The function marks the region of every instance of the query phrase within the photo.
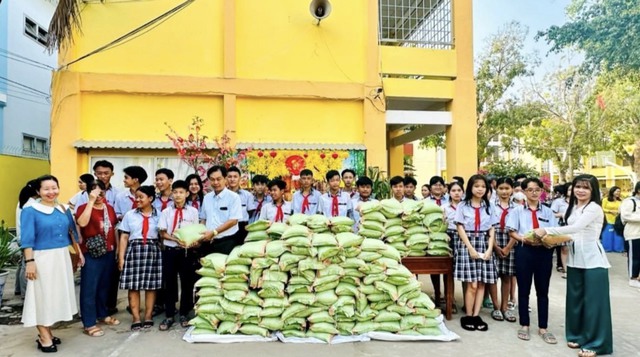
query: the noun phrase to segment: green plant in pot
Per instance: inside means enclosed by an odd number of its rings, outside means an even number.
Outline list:
[[[0,306],[1,304],[4,288],[9,272],[5,268],[9,263],[13,261],[15,257],[19,250],[13,243],[14,237],[6,226],[3,219],[0,223]]]

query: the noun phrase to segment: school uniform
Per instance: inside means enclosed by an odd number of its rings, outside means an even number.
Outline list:
[[[445,206],[449,204],[449,198],[445,195],[441,196],[440,198],[436,198],[436,197],[432,195],[428,197],[428,199],[434,202],[439,206]]]
[[[128,290],[159,290],[162,286],[162,256],[159,244],[158,229],[159,214],[154,208],[150,217],[144,216],[140,210],[136,209],[128,212],[124,215],[120,228],[123,233],[129,234],[129,238],[124,260],[124,267],[120,279],[120,288]]]
[[[318,209],[320,200],[322,195],[317,189],[311,188],[310,192],[306,195],[300,190],[296,191],[293,195],[292,201],[292,205],[293,213],[300,213],[308,215],[313,215],[318,213]]]
[[[167,208],[175,206],[173,200],[172,196],[167,197],[169,198],[164,198],[161,193],[157,193],[159,194],[156,194],[155,198],[152,203],[152,206],[156,209],[159,214],[165,210]]]
[[[601,207],[595,202],[591,202],[582,208],[575,207],[567,220],[567,226],[546,228],[548,234],[570,235],[572,239],[569,248],[569,253],[567,261],[567,280],[565,332],[567,342],[577,343],[584,349],[594,350],[598,355],[607,355],[613,353],[613,344],[610,297],[609,274],[610,263],[599,239],[599,234],[602,228],[604,213]]]
[[[377,202],[379,201],[375,199],[370,197],[365,200],[364,200],[359,196],[351,201],[353,209],[353,219],[355,223],[353,228],[355,233],[359,232],[358,231],[358,227],[360,220],[360,213],[357,209],[362,203],[367,202]]]
[[[291,202],[283,201],[280,207],[273,202],[269,202],[264,205],[261,209],[259,217],[260,220],[267,220],[271,222],[279,222],[286,223],[291,215],[292,213],[292,209]]]
[[[472,247],[482,256],[489,247],[489,233],[491,226],[492,206],[487,207],[484,202],[477,208],[471,206],[470,202],[463,201],[457,206],[454,221],[457,226],[462,226],[466,233]],[[456,229],[457,241],[458,243],[455,252],[454,275],[455,279],[465,282],[480,282],[488,284],[494,284],[497,280],[497,272],[493,255],[489,260],[479,259],[471,259],[468,248],[460,238]]]
[[[502,207],[498,202],[492,206],[494,206],[492,218],[492,222],[495,231],[496,243],[500,248],[504,248],[508,244],[511,239],[509,235],[509,230],[506,225],[508,215],[515,207],[513,203],[510,201],[507,207]],[[494,252],[498,274],[501,275],[515,276],[516,269],[515,268],[515,249],[512,249],[506,258],[501,258]]]
[[[110,186],[105,191],[105,198],[107,202],[110,206],[115,207],[116,198],[121,192],[112,185],[108,185]],[[77,211],[78,207],[89,202],[89,196],[87,191],[85,191],[78,197],[74,207],[74,215]]]
[[[185,249],[179,246],[176,242],[164,239],[163,242],[162,261],[163,265],[163,278],[164,300],[165,313],[167,318],[173,318],[176,312],[175,304],[178,300],[178,274],[180,277],[180,316],[186,316],[193,308],[193,289],[196,279],[196,260],[197,258],[193,249]],[[182,227],[199,223],[199,213],[197,209],[186,204],[183,208],[169,207],[162,212],[158,224],[158,229],[160,232],[164,231],[171,236],[174,231]]]
[[[254,222],[258,220],[263,206],[268,203],[274,200],[269,196],[265,196],[260,200],[254,195],[252,200],[249,204],[249,224]]]
[[[248,190],[240,189],[236,192],[240,198],[241,204],[241,211],[242,217],[238,222],[238,226],[239,232],[236,236],[237,243],[235,244],[239,245],[243,244],[247,234],[246,227],[249,222],[249,208],[250,204],[253,200],[253,196]]]
[[[190,206],[194,208],[198,211],[198,214],[200,211],[202,206],[202,202],[199,198],[195,200],[193,200],[190,198],[189,197],[186,201],[186,205]]]
[[[328,192],[320,196],[318,211],[318,213],[324,214],[328,218],[339,216],[343,216],[352,218],[353,214],[353,210],[352,203],[349,193],[343,191],[339,191],[335,196]]]
[[[549,301],[548,297],[549,283],[551,278],[553,250],[540,246],[532,246],[519,243],[515,247],[515,258],[516,276],[518,284],[518,308],[520,325],[529,327],[530,323],[528,307],[531,286],[534,282],[537,297],[538,327],[546,330],[548,322]],[[537,210],[532,210],[527,204],[515,207],[507,217],[507,229],[523,235],[536,228],[557,227],[557,221],[550,208],[539,203]]]
[[[137,208],[137,204],[135,194],[128,189],[122,191],[118,194],[116,198],[114,208],[116,214],[121,220],[124,214],[133,209]]]
[[[455,221],[455,217],[457,212],[457,206],[454,206],[453,203],[448,203],[444,208],[444,213],[447,224],[447,229],[446,233],[450,236],[450,246],[454,252],[457,246],[457,240],[459,240],[459,236],[457,234],[457,229]]]
[[[200,219],[205,221],[206,229],[211,231],[216,229],[229,220],[236,220],[240,221],[242,218],[242,207],[239,195],[226,188],[219,193],[211,192],[204,196]],[[202,256],[215,252],[225,254],[229,254],[237,244],[236,237],[239,231],[239,225],[235,224],[234,226],[218,234],[211,243],[204,243],[199,250],[199,255]]]

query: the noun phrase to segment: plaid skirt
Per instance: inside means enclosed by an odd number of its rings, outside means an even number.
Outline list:
[[[488,284],[495,284],[497,280],[497,271],[494,257],[486,261],[482,259],[471,259],[469,252],[466,246],[456,233],[456,238],[457,244],[455,252],[454,265],[454,279],[464,282],[480,282]],[[468,238],[469,236],[470,243],[478,253],[482,255],[487,250],[488,242],[488,237],[487,232],[472,232],[466,231]]]
[[[120,289],[133,290],[159,290],[162,286],[162,256],[160,248],[157,241],[153,240],[147,242],[147,244],[143,244],[141,239],[129,241],[125,255],[124,267],[120,279]]]
[[[494,251],[494,257],[496,261],[497,271],[499,275],[515,276],[515,248],[514,246],[506,258],[500,258]],[[495,226],[496,242],[499,247],[503,248],[509,243],[510,239],[508,230],[503,230]]]

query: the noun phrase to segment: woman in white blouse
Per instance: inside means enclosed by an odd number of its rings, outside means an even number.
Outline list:
[[[613,346],[608,269],[610,265],[599,239],[604,222],[604,214],[601,203],[598,180],[593,175],[579,175],[572,182],[572,196],[565,215],[566,227],[538,228],[533,232],[539,237],[547,234],[560,235],[569,235],[572,239],[570,244],[567,265],[566,326],[567,345],[571,348],[580,348],[579,357],[593,357],[599,354],[612,354]]]

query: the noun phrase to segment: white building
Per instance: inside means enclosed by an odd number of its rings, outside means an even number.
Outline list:
[[[58,1],[54,0],[0,0],[0,154],[48,159],[50,130],[50,88],[52,72],[57,63],[57,53],[49,53],[45,47],[48,35],[48,26]]]

